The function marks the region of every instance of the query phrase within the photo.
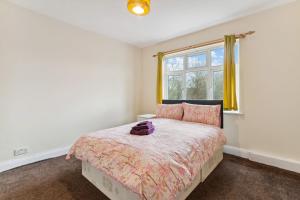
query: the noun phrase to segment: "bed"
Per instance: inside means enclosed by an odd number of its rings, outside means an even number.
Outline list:
[[[222,130],[223,126],[223,109],[221,109],[220,116],[220,127],[190,122],[168,119],[151,119],[156,129],[154,134],[146,136],[137,136],[128,134],[130,130],[136,123],[129,124],[84,135],[79,138],[72,147],[67,157],[68,158],[73,155],[82,161],[82,174],[94,185],[109,198],[113,200],[163,199],[178,200],[186,199],[191,192],[196,188],[198,184],[204,181],[207,177],[223,159],[223,146],[226,140]],[[210,101],[202,100],[186,101],[164,100],[163,104],[176,104],[184,102],[193,104],[210,105],[219,105],[223,106],[223,102],[215,100]]]

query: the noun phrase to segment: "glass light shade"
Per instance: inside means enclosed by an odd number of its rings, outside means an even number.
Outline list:
[[[127,5],[129,12],[135,15],[142,16],[144,16],[148,14],[150,10],[150,0],[128,0],[128,4]]]

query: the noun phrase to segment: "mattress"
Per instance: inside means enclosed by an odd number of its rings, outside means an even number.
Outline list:
[[[80,137],[72,147],[67,157],[74,155],[79,159],[89,164],[137,195],[142,199],[175,199],[178,193],[188,188],[199,174],[204,165],[225,142],[225,137],[221,129],[217,127],[196,123],[165,119],[153,119],[152,121],[156,129],[153,134],[146,136],[137,136],[129,134],[131,128],[135,123],[95,132]]]

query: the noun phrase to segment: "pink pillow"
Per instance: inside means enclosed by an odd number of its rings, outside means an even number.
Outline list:
[[[183,121],[195,122],[200,123],[211,125],[220,126],[220,112],[221,106],[219,105],[197,105],[185,103],[183,103],[183,107],[184,111]]]
[[[159,118],[165,118],[178,120],[182,120],[183,112],[183,108],[182,104],[169,104],[171,105],[163,104],[159,104],[158,106],[157,104],[156,117]]]

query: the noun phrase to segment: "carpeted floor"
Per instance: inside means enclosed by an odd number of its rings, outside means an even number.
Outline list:
[[[208,177],[204,183],[200,184],[188,198],[190,200],[261,200],[300,200],[300,174],[293,173],[241,159],[233,156],[225,155],[224,159],[212,174]],[[74,159],[70,161],[65,161],[63,156],[11,170],[6,172],[0,173],[0,199],[3,200],[106,200],[108,199],[81,175],[81,165],[80,161]]]

